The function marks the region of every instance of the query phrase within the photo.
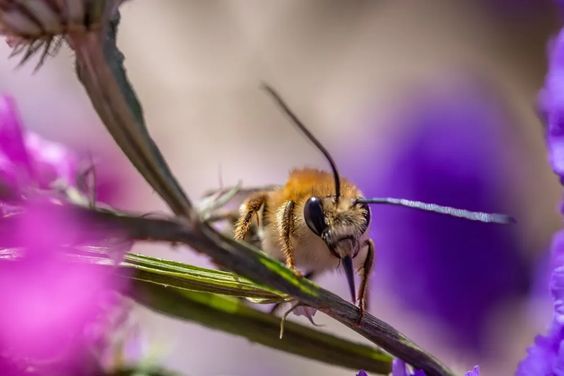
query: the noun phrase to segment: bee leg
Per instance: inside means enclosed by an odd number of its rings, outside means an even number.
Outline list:
[[[282,306],[285,303],[277,303],[271,308],[270,313],[272,314],[276,314]],[[306,278],[310,280],[313,280],[317,275],[317,273],[313,271],[310,271],[305,274],[304,273],[304,278]]]
[[[301,276],[301,273],[297,270],[295,262],[295,250],[291,243],[291,239],[295,230],[295,220],[294,211],[295,203],[292,201],[288,201],[285,206],[282,216],[281,226],[279,230],[282,246],[282,252],[285,257],[286,261],[286,266],[292,270],[296,275]]]
[[[363,245],[367,245],[368,249],[365,260],[363,265],[359,271],[361,275],[361,283],[359,289],[359,304],[360,314],[359,321],[361,320],[367,308],[367,299],[368,283],[371,271],[372,271],[374,263],[374,244],[372,239],[367,239]]]
[[[266,193],[261,192],[251,196],[248,200],[246,200],[242,206],[241,215],[239,219],[235,225],[234,232],[234,238],[237,240],[244,240],[251,226],[252,222],[253,216],[257,215],[259,211],[266,201]]]

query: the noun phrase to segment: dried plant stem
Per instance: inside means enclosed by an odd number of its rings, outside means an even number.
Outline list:
[[[112,43],[102,43],[103,37],[96,33],[78,34],[72,37],[72,44],[75,48],[76,54],[76,68],[79,77],[89,95],[96,110],[112,136],[126,155],[147,181],[159,194],[173,211],[177,215],[189,218],[192,212],[192,205],[171,172],[162,155],[149,134],[145,125],[141,107],[128,81],[122,66],[123,56]]]

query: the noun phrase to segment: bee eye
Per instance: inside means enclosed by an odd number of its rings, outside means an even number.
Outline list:
[[[310,197],[305,204],[304,209],[304,218],[309,228],[316,234],[320,236],[327,226],[325,222],[324,213],[321,201],[318,197]]]
[[[364,233],[367,229],[370,223],[371,215],[369,205],[365,203],[360,203],[360,207],[363,211],[364,219],[365,219],[365,223],[362,229],[361,233]]]

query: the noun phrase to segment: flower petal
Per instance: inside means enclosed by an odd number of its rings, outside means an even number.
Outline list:
[[[0,98],[0,179],[2,179],[4,184],[7,184],[15,188],[19,185],[28,182],[31,175],[32,167],[30,162],[30,158],[25,146],[22,125],[18,115],[14,100],[10,97],[5,96]]]

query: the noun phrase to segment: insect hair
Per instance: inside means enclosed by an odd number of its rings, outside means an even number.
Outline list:
[[[321,143],[308,129],[289,107],[282,98],[272,87],[263,82],[262,87],[269,94],[270,94],[283,111],[292,121],[297,128],[304,133],[307,138],[311,141],[324,156],[329,163],[333,174],[335,186],[336,202],[337,204],[339,202],[341,186],[340,183],[340,176],[333,158],[327,150]]]

